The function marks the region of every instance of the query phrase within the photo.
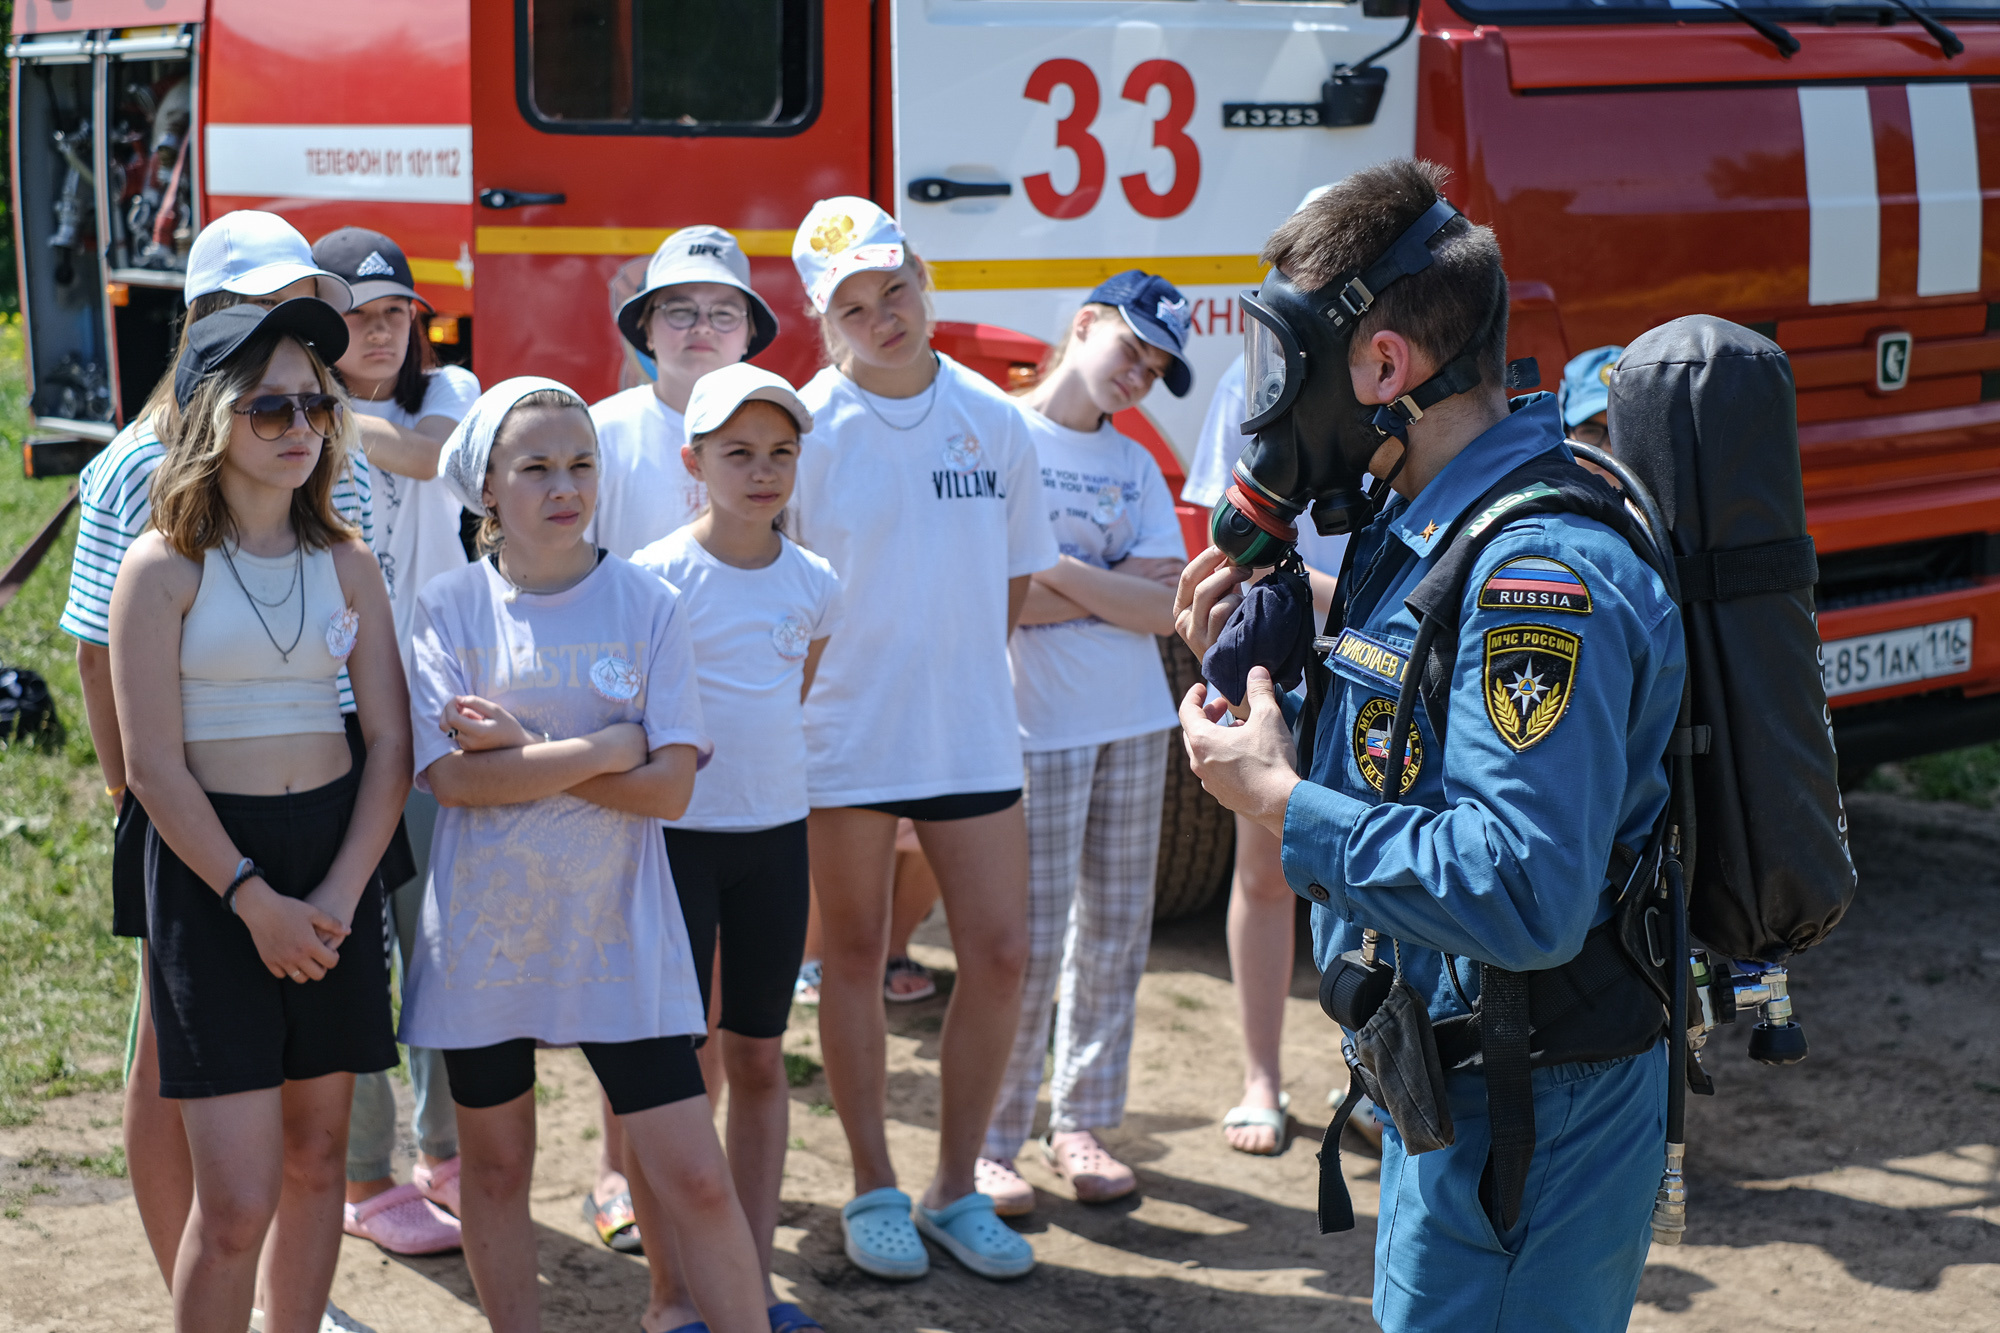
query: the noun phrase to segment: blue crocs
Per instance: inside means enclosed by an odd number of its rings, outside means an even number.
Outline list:
[[[847,1257],[859,1268],[875,1276],[896,1280],[913,1280],[928,1272],[929,1256],[911,1220],[911,1199],[894,1187],[885,1187],[860,1195],[845,1205],[841,1212]]]
[[[915,1228],[940,1246],[972,1272],[990,1279],[1010,1279],[1022,1276],[1032,1270],[1036,1259],[1028,1242],[998,1219],[991,1196],[974,1192],[939,1210],[916,1208]]]

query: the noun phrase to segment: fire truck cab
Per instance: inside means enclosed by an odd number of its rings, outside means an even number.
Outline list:
[[[784,330],[760,361],[798,381],[817,367],[816,333],[788,259],[793,228],[818,197],[865,194],[896,213],[935,274],[940,346],[1004,383],[1026,372],[1093,284],[1127,267],[1163,273],[1191,299],[1195,392],[1178,401],[1161,389],[1118,424],[1153,449],[1177,489],[1212,390],[1242,345],[1237,292],[1259,281],[1258,248],[1306,191],[1366,164],[1413,151],[1454,169],[1454,202],[1499,233],[1513,285],[1509,357],[1534,357],[1549,388],[1569,357],[1695,310],[1726,316],[1769,334],[1792,356],[1830,698],[1848,770],[2000,735],[2000,251],[1983,222],[2000,157],[2000,4],[1810,6],[1745,0],[1740,12],[1695,0],[612,0],[357,0],[326,7],[254,0],[17,0],[12,44],[13,187],[22,296],[37,423],[59,438],[101,444],[140,406],[169,354],[187,245],[202,221],[238,207],[272,208],[313,238],[352,222],[396,236],[436,314],[430,336],[445,359],[468,360],[484,382],[533,370],[597,398],[643,376],[611,321],[658,241],[677,226],[712,221],[737,234]],[[1206,516],[1185,508],[1192,546]]]

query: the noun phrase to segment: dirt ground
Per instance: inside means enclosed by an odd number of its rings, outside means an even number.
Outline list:
[[[1742,1031],[1726,1029],[1709,1058],[1721,1095],[1691,1101],[1689,1243],[1653,1250],[1631,1324],[1638,1330],[1995,1329],[2000,1316],[2000,816],[1865,794],[1851,802],[1863,890],[1847,923],[1794,972],[1793,993],[1814,1049],[1805,1066],[1771,1071],[1746,1060]],[[1083,1208],[1038,1161],[1023,1159],[1041,1205],[1022,1225],[1041,1261],[1028,1279],[996,1288],[937,1256],[928,1278],[903,1286],[861,1276],[843,1260],[837,1209],[851,1192],[842,1137],[821,1078],[795,1091],[779,1283],[832,1330],[1368,1329],[1377,1164],[1357,1151],[1344,1156],[1360,1223],[1354,1234],[1322,1239],[1313,1228],[1314,1152],[1340,1068],[1331,1029],[1314,1004],[1314,974],[1302,951],[1287,1019],[1285,1059],[1295,1121],[1287,1152],[1266,1160],[1229,1152],[1216,1126],[1241,1076],[1219,911],[1160,928],[1144,984],[1128,1120],[1109,1141],[1141,1174],[1140,1195],[1110,1208]],[[73,1167],[118,1143],[116,1097],[86,1094],[50,1103],[36,1126],[0,1132],[0,1192],[17,1218],[0,1222],[0,1329],[93,1331],[169,1326],[170,1311],[125,1183]],[[540,1228],[545,1325],[553,1331],[632,1327],[646,1288],[642,1261],[612,1254],[591,1237],[578,1206],[596,1156],[596,1103],[584,1061],[561,1051],[542,1056],[541,1149],[533,1207]],[[450,1333],[484,1327],[461,1259],[400,1260],[348,1238],[333,1297],[381,1333]],[[938,1000],[896,1010],[891,1039],[891,1139],[907,1185],[923,1181],[933,1159]],[[931,922],[919,957],[949,967],[945,932]],[[817,1056],[813,1025],[796,1024],[788,1047]]]

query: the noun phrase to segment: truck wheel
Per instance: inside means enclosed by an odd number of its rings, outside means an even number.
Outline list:
[[[1177,729],[1170,735],[1166,760],[1167,770],[1156,885],[1155,921],[1165,921],[1194,913],[1209,905],[1228,886],[1233,866],[1234,816],[1203,789],[1191,770]],[[1198,662],[1178,636],[1168,635],[1157,641],[1175,704],[1200,677]]]

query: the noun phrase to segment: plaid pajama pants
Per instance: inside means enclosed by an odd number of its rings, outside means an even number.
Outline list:
[[[1025,811],[1029,835],[1029,949],[1020,1020],[1007,1071],[986,1137],[983,1155],[998,1160],[1013,1160],[1032,1133],[1052,1018],[1056,1025],[1050,1129],[1066,1131],[1115,1125],[1123,1118],[1137,990],[1148,956],[1169,732],[1161,731],[1111,743],[1026,755]]]

